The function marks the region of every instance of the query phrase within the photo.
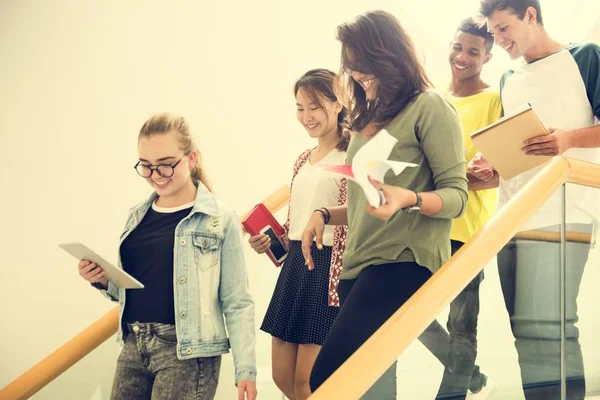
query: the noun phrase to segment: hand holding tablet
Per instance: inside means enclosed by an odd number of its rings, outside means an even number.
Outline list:
[[[67,243],[59,244],[59,247],[66,251],[80,261],[86,260],[94,264],[102,269],[102,272],[96,271],[99,273],[104,273],[103,277],[118,287],[125,289],[141,289],[145,286],[122,269],[117,267],[110,263],[83,244],[78,242],[73,242],[71,243]],[[89,264],[79,263],[80,272],[82,268],[86,268]],[[88,275],[94,272],[95,267],[89,271],[85,271]],[[101,279],[96,281],[102,283]],[[81,276],[85,278],[85,276],[80,273]]]

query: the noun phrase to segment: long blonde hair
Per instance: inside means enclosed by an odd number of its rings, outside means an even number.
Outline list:
[[[195,164],[191,172],[191,177],[200,181],[205,185],[210,192],[213,192],[212,185],[207,175],[203,169],[201,155],[190,132],[189,126],[186,120],[181,116],[165,112],[154,115],[146,121],[140,130],[138,137],[138,141],[143,137],[149,137],[156,134],[165,134],[172,131],[177,133],[180,149],[184,151],[184,155],[187,156],[193,151],[197,151],[197,156]]]

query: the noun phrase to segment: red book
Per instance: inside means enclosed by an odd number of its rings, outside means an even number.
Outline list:
[[[263,233],[269,235],[271,239],[271,247],[266,253],[274,264],[277,267],[281,266],[287,255],[287,251],[280,240],[284,233],[284,229],[278,222],[269,210],[262,203],[258,203],[254,208],[242,222],[243,226],[248,233],[253,236]]]

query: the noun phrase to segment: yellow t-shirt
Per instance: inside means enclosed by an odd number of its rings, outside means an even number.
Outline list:
[[[466,97],[456,97],[445,91],[446,98],[454,105],[460,118],[463,131],[465,157],[468,163],[478,151],[470,137],[471,133],[488,125],[500,118],[501,112],[501,103],[499,93],[489,88],[477,94]],[[468,203],[464,214],[459,219],[453,219],[450,239],[465,243],[490,219],[495,212],[497,195],[494,189],[476,191],[468,190]]]

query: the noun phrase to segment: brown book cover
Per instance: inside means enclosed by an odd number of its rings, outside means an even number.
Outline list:
[[[535,137],[549,134],[529,104],[525,104],[512,113],[501,118],[495,122],[477,131],[473,132],[470,136],[478,150],[489,160],[502,178],[506,180],[511,178],[547,162],[552,157],[548,156],[526,155],[523,150],[525,140]]]

